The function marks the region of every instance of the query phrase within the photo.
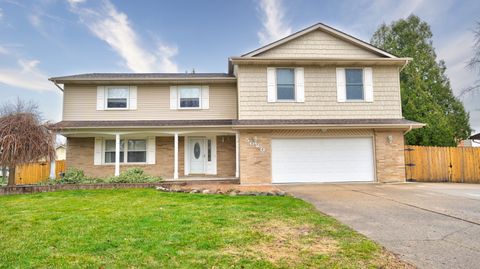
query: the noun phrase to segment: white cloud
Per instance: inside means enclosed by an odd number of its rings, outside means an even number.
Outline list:
[[[160,42],[157,46],[157,53],[152,53],[146,48],[142,46],[141,41],[137,34],[132,27],[127,15],[123,12],[119,12],[112,3],[107,0],[102,2],[101,8],[95,10],[80,5],[85,1],[73,0],[69,0],[71,11],[78,15],[82,23],[86,25],[95,36],[104,41],[117,53],[122,57],[125,62],[126,67],[135,72],[178,72],[178,67],[173,58],[177,53],[177,48]]]
[[[0,45],[0,54],[7,55],[9,51],[4,47]]]
[[[284,11],[280,0],[260,0],[259,3],[262,14],[262,19],[263,29],[257,33],[261,44],[266,44],[271,42],[282,38],[291,34],[293,30],[287,24],[284,20]]]
[[[47,75],[38,69],[39,60],[31,60],[19,59],[17,62],[17,66],[13,68],[12,67],[6,68],[0,67],[0,83],[15,87],[38,91],[55,91],[56,89],[53,84],[50,83],[47,78]]]
[[[37,28],[41,27],[42,23],[42,21],[39,15],[37,14],[30,14],[28,17],[29,20],[32,25]]]
[[[0,7],[0,21],[3,17],[3,11]]]
[[[68,0],[69,4],[72,5],[73,5],[85,2],[85,0]]]

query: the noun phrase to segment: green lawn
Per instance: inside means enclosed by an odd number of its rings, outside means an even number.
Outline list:
[[[298,199],[290,197],[234,197],[215,195],[172,193],[163,193],[150,189],[70,191],[0,197],[0,267],[5,268],[245,268],[317,268],[324,267],[347,268],[370,268],[403,266],[401,262],[374,243],[331,218],[316,212],[312,206]]]

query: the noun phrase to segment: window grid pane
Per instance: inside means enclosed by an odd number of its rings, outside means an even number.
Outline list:
[[[363,85],[363,70],[361,69],[347,69],[345,70],[346,82],[346,96],[347,100],[363,100],[364,98]]]
[[[137,151],[135,152],[129,151],[128,154],[127,162],[132,163],[132,162],[137,163],[146,162],[146,151]]]
[[[277,100],[294,100],[295,98],[295,85],[294,81],[295,81],[294,69],[292,68],[277,68],[276,70],[277,82],[276,80],[277,86]]]
[[[115,163],[115,152],[105,152],[105,163]],[[123,163],[124,161],[124,152],[120,152],[120,162]]]
[[[146,139],[128,139],[127,142],[128,147],[127,158],[127,163],[142,163],[146,162]],[[105,163],[115,163],[115,140],[105,140]],[[125,140],[120,140],[120,162],[124,164],[124,152]]]
[[[114,140],[105,140],[105,163],[115,163],[115,153],[116,141]],[[120,140],[120,162],[124,162],[124,140]]]
[[[200,103],[201,91],[199,88],[183,88],[179,90],[180,96],[180,107],[183,108],[188,108],[188,107],[192,108],[196,108],[200,107]]]
[[[127,106],[127,100],[129,96],[129,90],[126,88],[108,88],[107,93],[107,108],[126,108]]]
[[[146,140],[135,140],[131,139],[133,140],[128,140],[128,147],[127,162],[130,163],[134,162],[132,163],[146,162]]]
[[[207,159],[210,163],[211,159],[211,155],[212,151],[211,141],[212,140],[208,139],[207,144]]]

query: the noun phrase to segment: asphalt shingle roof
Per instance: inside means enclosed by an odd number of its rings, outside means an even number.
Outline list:
[[[201,79],[222,78],[235,78],[232,74],[224,73],[87,73],[85,74],[79,74],[66,76],[62,76],[49,78],[49,80],[53,81],[78,80],[106,80],[129,79],[135,80],[137,79],[141,80],[142,79],[180,79],[197,78]]]

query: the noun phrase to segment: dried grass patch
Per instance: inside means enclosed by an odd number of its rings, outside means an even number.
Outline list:
[[[309,255],[315,255],[335,253],[338,249],[338,243],[332,239],[323,237],[316,234],[313,226],[309,225],[300,225],[300,226],[279,221],[271,221],[254,226],[255,230],[260,233],[260,237],[263,240],[254,245],[250,245],[241,249],[233,248],[228,248],[225,252],[231,255],[240,255],[252,258],[265,259],[272,263],[285,262],[291,265],[302,261],[302,256]]]

